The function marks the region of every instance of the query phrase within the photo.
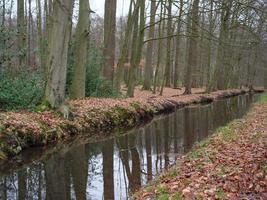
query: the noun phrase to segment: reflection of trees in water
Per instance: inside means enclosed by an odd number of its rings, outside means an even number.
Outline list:
[[[103,161],[103,178],[104,184],[103,182],[104,188],[104,199],[110,199],[110,200],[114,199],[114,162],[113,158],[114,150],[114,140],[107,140],[107,141],[103,143],[102,149]]]
[[[205,138],[209,132],[235,118],[239,117],[245,113],[249,107],[253,99],[250,95],[238,97],[214,103],[210,105],[186,108],[180,110],[175,113],[161,119],[152,121],[152,123],[140,129],[135,130],[124,136],[116,138],[116,148],[114,148],[114,140],[108,140],[96,143],[83,145],[66,150],[52,155],[42,163],[34,164],[15,172],[8,176],[0,178],[0,199],[69,199],[73,198],[80,199],[85,199],[89,197],[91,192],[88,188],[102,192],[101,189],[94,185],[98,181],[103,181],[103,197],[106,199],[114,199],[116,193],[115,189],[123,193],[122,188],[116,188],[114,182],[123,180],[130,193],[136,190],[144,183],[152,179],[153,175],[158,173],[169,166],[175,158],[176,154],[190,150],[195,141]],[[121,162],[124,169],[115,169],[118,173],[119,179],[114,178],[114,167],[120,166]],[[119,158],[113,159],[118,152]]]
[[[27,195],[26,197],[27,193],[26,195],[27,191],[27,173],[26,169],[22,169],[24,170],[20,170],[18,173],[18,198],[21,199],[26,199]]]
[[[151,153],[152,155],[151,142],[153,141],[151,141],[153,137],[152,136],[152,130],[151,132],[152,126],[147,126],[145,129],[145,141],[146,157],[147,162],[146,164],[147,170],[146,174],[147,172],[147,181],[153,180],[152,179],[152,157]]]
[[[55,154],[49,160],[45,165],[45,169],[46,189],[46,199],[52,200],[55,199],[55,200],[60,199],[67,199],[65,200],[71,199],[70,196],[70,176],[69,171],[66,167],[66,165],[67,159],[63,156],[65,155]]]
[[[129,187],[130,192],[133,192],[137,190],[141,185],[141,170],[140,159],[139,154],[136,147],[136,134],[129,134],[131,135],[127,135],[124,137],[117,138],[116,142],[120,152],[120,157],[127,176]],[[131,162],[131,167],[130,164],[130,160]]]
[[[75,196],[77,200],[87,199],[86,198],[87,179],[88,169],[88,165],[87,158],[84,145],[80,145],[82,146],[76,147],[67,153],[66,158],[67,158],[69,162],[69,166],[70,174],[72,178],[73,187],[75,192]]]
[[[44,173],[42,173],[43,168],[42,164],[35,164],[31,166],[26,168],[21,169],[17,172],[15,172],[9,176],[5,177],[0,178],[0,199],[40,199],[43,197],[45,185],[44,184]]]
[[[7,185],[7,178],[6,177],[2,177],[1,179],[0,177],[0,199],[7,199],[7,187],[6,189]]]
[[[163,125],[164,129],[163,129],[165,133],[166,134],[162,134],[162,141],[164,141],[164,168],[167,169],[169,165],[169,156],[168,158],[169,152],[169,142],[170,126],[170,118],[168,117],[164,119]]]

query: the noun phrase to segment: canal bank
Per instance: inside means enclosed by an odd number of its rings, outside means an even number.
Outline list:
[[[267,199],[267,120],[267,94],[265,93],[262,97],[259,103],[256,103],[248,114],[244,118],[236,120],[220,128],[209,138],[195,145],[191,151],[187,154],[178,159],[176,165],[166,171],[148,186],[142,189],[135,195],[135,199],[173,199],[177,200],[184,199]]]
[[[91,98],[69,102],[72,112],[73,117],[70,119],[64,119],[59,113],[51,111],[47,111],[39,113],[23,111],[19,112],[0,112],[0,161],[19,154],[21,151],[30,147],[41,146],[45,146],[50,144],[54,144],[58,142],[86,132],[88,137],[106,132],[110,132],[117,128],[125,128],[133,127],[145,121],[149,121],[155,116],[164,113],[172,112],[179,108],[194,104],[211,102],[217,100],[248,93],[248,90],[232,89],[234,90],[217,91],[210,94],[196,94],[177,96],[164,97],[156,96],[151,96],[147,98],[106,99],[101,99]],[[252,92],[263,92],[261,90]]]
[[[92,137],[87,137],[85,132],[79,137],[71,138],[71,140],[59,143],[52,148],[30,148],[24,151],[13,159],[6,160],[0,167],[0,199],[19,199],[20,195],[27,197],[21,199],[34,199],[37,195],[45,199],[129,199],[135,191],[146,185],[160,174],[175,164],[176,160],[190,151],[192,147],[195,143],[203,140],[213,134],[217,128],[225,125],[234,119],[238,119],[245,115],[259,96],[258,94],[246,94],[233,97],[215,101],[208,104],[198,104],[184,107],[168,114],[155,116],[149,123],[131,129],[113,133],[111,137],[106,136],[101,140],[92,141]]]

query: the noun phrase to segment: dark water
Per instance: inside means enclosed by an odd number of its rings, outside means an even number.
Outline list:
[[[179,156],[187,152],[197,140],[199,141],[211,134],[218,127],[224,125],[231,120],[240,117],[245,114],[256,97],[254,96],[244,95],[229,99],[218,101],[208,105],[200,105],[179,110],[172,114],[154,120],[149,124],[141,128],[133,130],[123,136],[117,137],[100,142],[84,144],[55,153],[45,160],[36,162],[15,171],[9,172],[4,175],[0,175],[0,199],[53,199],[57,200],[74,199],[126,199],[131,193],[151,180],[158,174],[172,165]]]

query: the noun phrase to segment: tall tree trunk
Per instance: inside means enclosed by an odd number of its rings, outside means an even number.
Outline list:
[[[224,0],[222,3],[222,7],[221,22],[219,39],[219,43],[217,51],[216,63],[215,67],[215,71],[212,78],[211,82],[210,82],[208,87],[208,91],[212,91],[218,89],[224,89],[224,66],[225,62],[226,64],[225,57],[225,43],[227,43],[229,21],[231,12],[230,12],[232,5],[233,0]]]
[[[74,66],[74,75],[73,79],[70,93],[70,97],[73,99],[84,98],[85,96],[85,90],[86,74],[87,54],[88,48],[87,50],[89,38],[89,13],[90,9],[88,0],[80,0],[79,3],[79,17],[76,31],[75,40],[75,48],[74,55],[75,59]]]
[[[173,0],[168,0],[168,9],[167,7],[168,12],[167,29],[167,41],[166,58],[166,62],[164,78],[165,80],[165,85],[166,87],[170,87],[171,85],[171,69],[172,65],[171,60],[171,44],[172,38],[170,36],[172,33],[172,4]]]
[[[155,71],[155,73],[153,81],[153,94],[157,93],[156,92],[156,88],[158,83],[158,78],[159,70],[161,62],[161,57],[162,47],[161,49],[162,44],[162,40],[160,38],[158,41],[157,63]],[[162,19],[159,23],[158,28],[158,37],[161,38],[164,26],[165,26],[163,21],[163,26],[162,23]],[[163,6],[161,2],[160,17],[159,17],[161,20],[163,13]]]
[[[14,5],[14,0],[11,0],[9,14],[9,28],[11,28],[12,24],[12,12]]]
[[[138,20],[135,21],[135,25],[134,29],[133,36],[132,40],[134,45],[133,44],[132,50],[131,63],[129,75],[129,80],[127,94],[129,97],[133,97],[134,95],[134,91],[136,79],[136,71],[139,66],[139,65],[141,59],[143,46],[144,35],[145,17],[145,0],[140,0],[138,1],[137,2],[138,5],[137,5],[140,9],[140,24],[138,28]],[[138,34],[139,31],[139,36]]]
[[[192,76],[192,69],[195,69],[197,65],[197,47],[198,27],[198,16],[199,4],[199,0],[194,0],[191,13],[192,19],[192,26],[189,35],[188,34],[189,50],[187,60],[187,64],[185,78],[185,90],[184,94],[191,94]]]
[[[128,14],[127,24],[122,46],[120,52],[120,56],[118,60],[116,73],[115,84],[115,89],[116,87],[117,91],[120,91],[121,81],[123,75],[124,65],[127,59],[127,56],[130,38],[133,28],[134,24],[134,20],[138,14],[138,8],[135,4],[134,9],[132,13],[133,2],[135,1],[131,0],[130,6]]]
[[[143,89],[146,90],[150,90],[151,88],[151,80],[153,73],[153,69],[152,65],[153,57],[154,41],[150,41],[149,43],[148,41],[146,52],[145,66],[144,75],[144,82]],[[155,27],[154,22],[155,24],[156,3],[156,0],[151,0],[150,17],[150,24],[148,36],[150,39],[154,38]]]
[[[41,1],[39,0],[36,1],[37,9],[37,36],[38,46],[38,50],[40,61],[40,65],[42,70],[45,72],[45,54],[43,38],[42,23],[42,16]]]
[[[28,43],[27,50],[27,65],[30,66],[31,66],[32,62],[31,64],[31,46],[32,48],[31,39],[32,41],[31,36],[31,29],[32,31],[31,27],[32,23],[31,25],[32,19],[31,4],[31,0],[28,0],[28,20],[27,24],[28,22],[27,26],[28,24],[27,28],[28,26],[27,39]]]
[[[25,20],[24,11],[25,13],[24,4],[24,0],[17,0],[17,22],[18,36],[17,40],[18,50],[19,57],[18,55],[19,61],[19,65],[21,66],[25,65],[26,52],[26,33]]]
[[[6,7],[5,3],[6,5],[5,0],[3,0],[2,3],[2,27],[6,26],[5,25],[5,16],[6,12],[5,5]]]
[[[116,41],[115,37],[116,29],[116,6],[117,0],[105,0],[105,7],[104,26],[104,49],[103,53],[104,59],[103,76],[108,80],[112,82],[113,82],[114,67],[115,55],[115,49],[116,45],[115,41]]]
[[[180,4],[179,13],[178,21],[176,35],[177,33],[176,39],[176,43],[175,58],[174,75],[173,87],[176,88],[177,88],[178,84],[179,77],[179,73],[180,67],[179,68],[180,50],[180,40],[181,36],[180,38],[181,26],[181,15],[182,17],[184,3],[183,0],[180,0]]]
[[[162,60],[167,61],[162,58],[166,58],[164,57],[162,52],[166,49],[164,49],[166,43],[163,40],[162,43],[162,47],[161,44],[158,48],[160,49],[160,53],[158,54],[158,58],[160,62],[159,64],[162,64],[161,67],[162,77],[161,77],[157,78],[159,79],[161,78],[161,82],[160,87],[158,87],[160,94],[161,95],[163,95],[163,92],[165,84],[165,77],[166,79],[165,72],[165,67],[164,69],[163,63],[166,63],[161,61],[164,61]],[[163,19],[162,20],[162,15],[161,18],[162,21],[163,20],[162,26],[161,29],[162,27],[161,31],[161,35],[164,37],[162,38],[166,37],[166,33],[167,34],[165,30],[166,30],[166,20],[164,20],[165,16],[166,16],[168,11],[168,8],[165,3],[164,5],[162,2],[162,6],[164,7],[163,12],[161,11],[163,14]]]
[[[210,81],[210,77],[212,66],[211,61],[212,55],[211,57],[212,50],[211,52],[212,48],[212,40],[210,39],[208,40],[207,51],[207,64],[206,68],[207,66],[206,77],[207,75],[206,82],[206,86],[207,88]],[[210,6],[209,23],[209,35],[211,36],[213,34],[214,24],[215,23],[213,17],[214,19],[213,14],[213,8],[214,0],[211,0],[210,2]]]
[[[48,49],[49,53],[48,52],[47,66],[48,74],[45,97],[53,108],[58,108],[64,100],[65,96],[66,74],[67,63],[68,47],[70,36],[72,19],[73,7],[73,0],[58,0],[53,2],[53,6],[52,17],[53,21],[51,21],[51,33],[49,39]]]

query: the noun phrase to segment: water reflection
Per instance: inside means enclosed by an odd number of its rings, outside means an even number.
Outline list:
[[[50,199],[48,200],[69,199],[125,199],[133,192],[146,183],[151,180],[159,173],[174,163],[178,156],[190,150],[194,143],[201,140],[206,137],[216,128],[235,118],[240,117],[247,111],[250,105],[253,100],[252,96],[247,95],[212,103],[208,105],[191,107],[179,110],[175,113],[155,120],[149,124],[141,128],[131,131],[126,135],[101,142],[85,144],[71,149],[65,149],[38,163],[35,163],[21,169],[0,177],[0,199]]]

